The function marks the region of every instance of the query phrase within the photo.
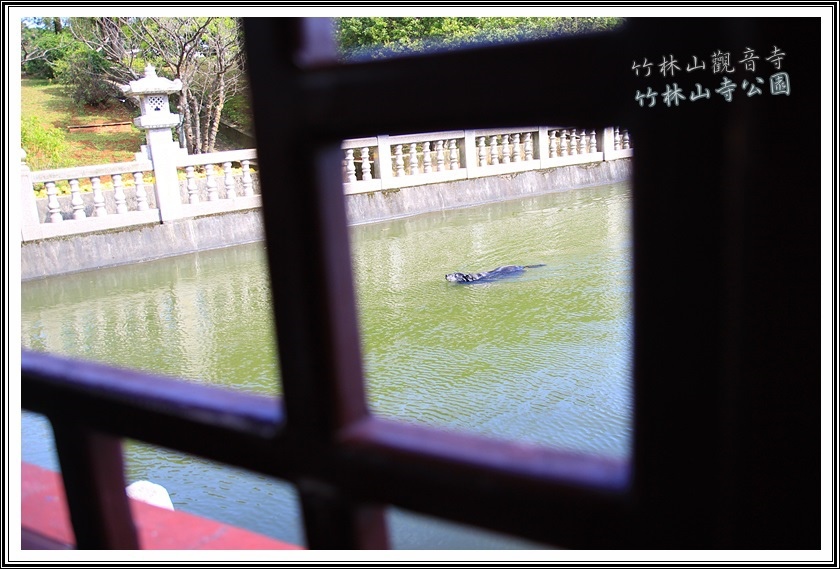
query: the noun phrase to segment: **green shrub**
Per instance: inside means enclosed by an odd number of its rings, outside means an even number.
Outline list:
[[[78,104],[94,106],[103,106],[117,94],[116,87],[104,80],[109,63],[102,54],[81,44],[76,44],[74,48],[66,54],[64,58],[54,64],[53,69],[57,80],[66,86],[66,93]]]
[[[50,126],[45,126],[34,116],[29,116],[22,119],[21,124],[21,144],[26,153],[26,164],[33,170],[51,169],[65,167],[70,165],[69,146],[64,132],[60,129]]]
[[[239,93],[228,98],[225,103],[222,113],[224,119],[231,123],[247,130],[252,129],[252,117],[250,107],[250,101],[247,93]]]
[[[52,79],[55,75],[53,67],[57,62],[61,61],[76,42],[68,32],[61,33],[43,32],[31,41],[30,50],[36,53],[42,53],[42,56],[25,62],[23,66],[23,72],[29,77],[44,79]]]

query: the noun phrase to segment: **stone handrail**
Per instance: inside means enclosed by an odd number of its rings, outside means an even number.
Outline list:
[[[612,127],[599,132],[578,128],[544,127],[527,127],[514,129],[496,129],[468,130],[393,136],[384,135],[343,141],[344,161],[343,168],[345,193],[350,194],[386,190],[410,186],[498,175],[613,159],[631,156],[629,133]]]
[[[175,195],[175,199],[168,200],[168,220],[260,207],[259,182],[251,172],[257,156],[254,148],[197,155],[180,154],[174,161],[174,168],[169,172],[156,172],[152,160],[142,158],[129,162],[38,171],[30,171],[25,162],[21,164],[23,217],[22,241],[28,241],[160,222],[166,218],[161,210],[162,194]],[[58,190],[62,186],[69,188],[69,195],[60,196]],[[43,189],[47,197],[39,198],[34,193]],[[238,165],[239,173],[234,174],[234,164]]]
[[[38,171],[31,172],[23,160],[21,165],[22,215],[22,242],[257,208],[261,206],[259,180],[252,172],[257,157],[255,149],[249,149],[191,155],[176,147],[156,155],[146,146],[133,162]],[[632,153],[628,132],[613,126],[599,131],[577,127],[524,127],[512,129],[465,130],[392,136],[384,135],[342,141],[344,159],[342,165],[345,194],[353,194],[513,173],[629,157]],[[69,195],[59,195],[59,188],[69,188]],[[36,198],[36,191],[45,193],[46,197]]]
[[[183,182],[178,182],[183,216],[205,215],[261,207],[258,178],[252,174],[252,166],[257,160],[256,149],[239,150],[179,156],[174,163],[179,173],[183,172]],[[234,173],[234,164],[238,164],[239,173]]]
[[[25,163],[21,163],[22,189],[22,241],[62,236],[83,232],[96,231],[154,222],[160,219],[154,198],[145,189],[150,186],[148,178],[153,166],[150,160],[139,160],[132,162],[48,170],[31,172]],[[58,196],[59,186],[69,186],[69,196]],[[46,197],[38,200],[35,194],[36,188],[44,190]],[[71,219],[73,223],[60,223]]]

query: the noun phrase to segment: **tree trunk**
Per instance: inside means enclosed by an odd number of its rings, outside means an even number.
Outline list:
[[[114,63],[124,63],[126,56],[124,44],[123,32],[121,28],[121,24],[117,18],[95,18],[94,20],[99,30],[107,59]]]
[[[182,89],[179,97],[178,108],[182,116],[182,127],[186,141],[186,146],[188,153],[192,154],[194,146],[194,136],[192,130],[193,119],[188,96],[188,91],[185,85]]]
[[[197,154],[203,152],[202,143],[202,133],[201,122],[202,124],[201,110],[199,102],[195,97],[191,97],[191,101],[193,114],[193,130],[194,136],[192,152]]]
[[[207,138],[208,153],[215,151],[215,144],[219,126],[226,97],[226,82],[224,73],[220,73],[216,91],[218,97],[212,118],[209,122],[209,130]]]

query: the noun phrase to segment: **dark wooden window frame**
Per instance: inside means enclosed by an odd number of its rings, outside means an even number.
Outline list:
[[[317,19],[247,19],[246,26],[268,250],[284,399],[249,395],[33,352],[22,353],[22,406],[51,420],[78,548],[137,548],[137,540],[125,496],[120,439],[129,437],[291,481],[299,491],[308,548],[388,548],[383,506],[389,505],[570,548],[819,548],[819,299],[811,292],[819,277],[819,200],[780,200],[791,185],[819,191],[819,172],[789,166],[788,161],[813,164],[804,146],[777,144],[776,131],[820,122],[814,96],[803,89],[790,97],[672,109],[640,109],[632,96],[642,85],[629,69],[634,58],[783,42],[791,56],[791,77],[818,75],[818,27],[779,20],[646,20],[630,22],[621,32],[336,66],[325,21]],[[564,123],[629,126],[634,136],[634,441],[631,461],[615,461],[402,424],[372,416],[366,404],[340,169],[339,140],[356,136],[441,129]],[[510,98],[486,96],[509,88]]]

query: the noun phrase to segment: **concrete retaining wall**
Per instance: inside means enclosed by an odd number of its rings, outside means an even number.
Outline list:
[[[353,225],[482,204],[582,187],[603,185],[631,179],[631,158],[541,170],[526,171],[518,173],[409,187],[375,192],[348,195],[346,203],[348,222]]]
[[[261,240],[264,236],[262,214],[260,208],[242,211],[173,221],[168,223],[143,225],[122,229],[26,242],[21,243],[21,275],[22,281],[56,275],[156,259]]]
[[[262,240],[265,236],[261,209],[241,211],[177,220],[163,224],[149,224],[122,229],[25,242],[21,246],[21,281],[68,273],[133,263]],[[353,225],[470,206],[583,187],[603,185],[631,179],[631,159],[622,159],[511,174],[348,195],[346,203],[348,222]]]

